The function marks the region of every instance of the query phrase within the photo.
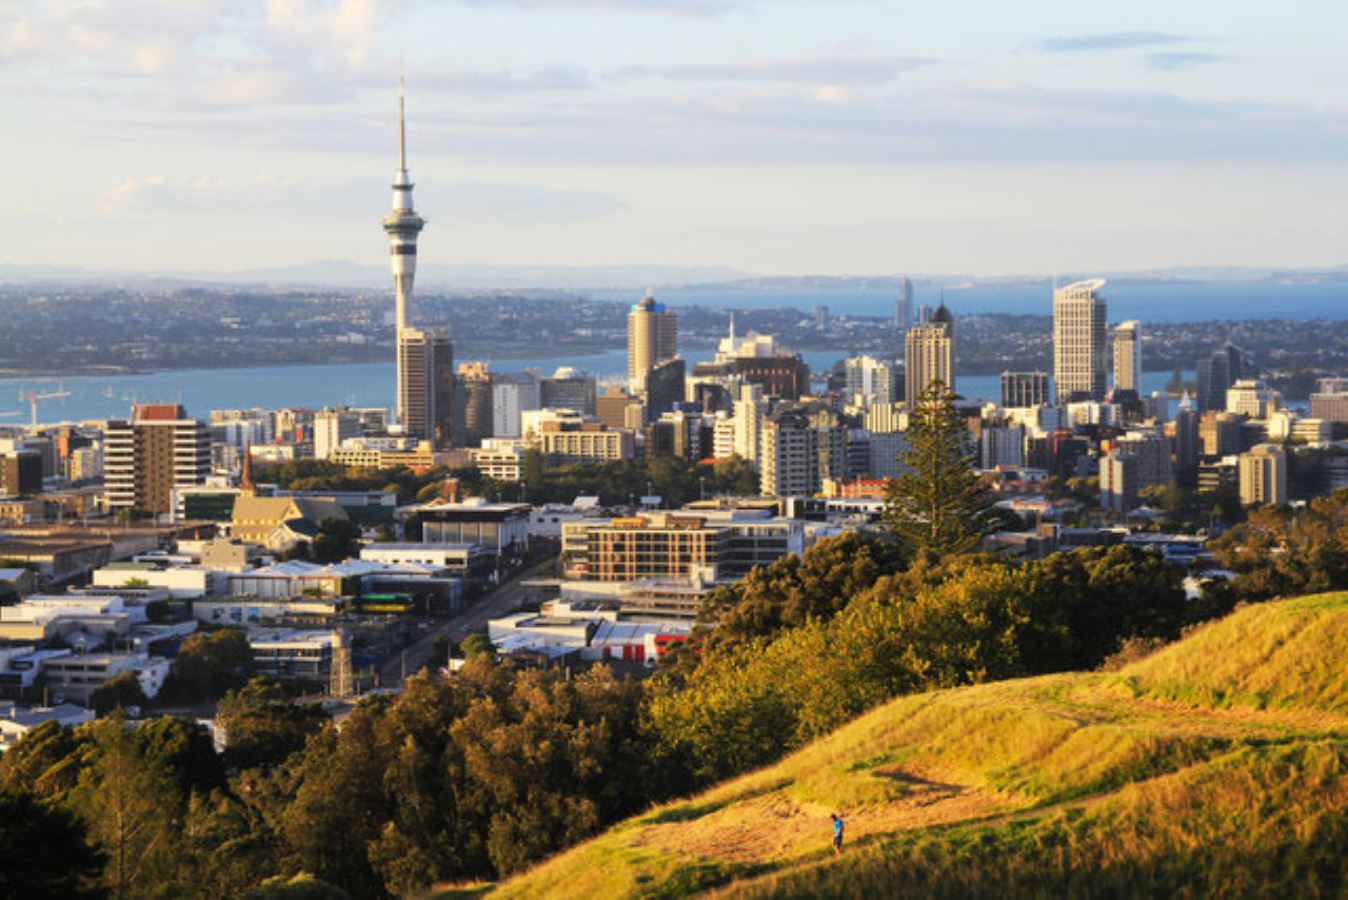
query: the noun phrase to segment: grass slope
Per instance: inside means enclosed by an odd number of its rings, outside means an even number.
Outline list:
[[[503,897],[665,897],[707,891],[719,896],[924,896],[1183,893],[1209,894],[1322,895],[1348,891],[1348,594],[1334,593],[1248,607],[1121,671],[1040,677],[897,699],[767,769],[723,784],[698,797],[654,809],[491,890]],[[831,853],[829,812],[846,815],[849,845],[839,857]]]

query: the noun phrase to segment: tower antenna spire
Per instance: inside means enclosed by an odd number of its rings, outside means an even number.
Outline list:
[[[399,168],[405,171],[407,167],[406,160],[405,119],[405,77],[403,65],[400,60],[399,89]]]

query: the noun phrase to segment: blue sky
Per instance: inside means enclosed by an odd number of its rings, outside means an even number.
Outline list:
[[[421,259],[441,264],[730,266],[764,274],[1037,273],[1208,265],[1319,266],[1348,262],[1348,55],[1341,51],[1348,9],[1336,2],[1056,2],[796,0],[0,0],[0,161],[0,262],[142,269],[233,269],[335,259],[383,265],[386,250],[379,227],[395,156],[395,83],[401,57],[407,73],[411,164],[420,208],[429,218]]]

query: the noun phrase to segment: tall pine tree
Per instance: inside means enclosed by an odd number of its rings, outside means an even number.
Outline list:
[[[934,380],[924,391],[911,415],[907,434],[908,448],[898,456],[903,472],[887,484],[886,519],[889,530],[913,558],[922,555],[940,556],[971,551],[993,529],[992,494],[975,470],[972,440],[954,405],[954,394],[942,383]]]

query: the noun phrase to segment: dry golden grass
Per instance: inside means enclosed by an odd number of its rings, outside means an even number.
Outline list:
[[[1194,884],[1205,890],[1268,893],[1270,885],[1334,886],[1333,864],[1314,856],[1348,839],[1348,595],[1325,595],[1246,608],[1119,672],[1055,675],[902,698],[873,711],[777,764],[630,820],[494,889],[505,897],[675,896],[711,890],[732,895],[951,895],[991,891],[998,883],[1030,893],[1112,893],[1137,883],[1161,892]],[[831,811],[846,817],[849,846],[839,858],[829,850]]]

